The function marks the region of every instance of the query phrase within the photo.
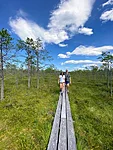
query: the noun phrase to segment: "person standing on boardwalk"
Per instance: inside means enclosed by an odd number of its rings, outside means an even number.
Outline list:
[[[58,79],[58,84],[60,84],[60,91],[62,94],[63,90],[65,83],[65,76],[63,72],[61,72]]]
[[[71,83],[71,77],[68,71],[69,70],[66,70],[65,77],[65,82],[67,90],[68,93],[69,91],[69,86]]]

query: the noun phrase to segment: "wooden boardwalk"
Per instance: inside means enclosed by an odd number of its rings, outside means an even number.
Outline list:
[[[73,123],[71,112],[68,96],[67,92],[65,90],[63,93],[59,95],[59,99],[57,107],[55,116],[52,129],[50,139],[48,145],[47,150],[77,150],[76,145],[76,141],[74,132]]]

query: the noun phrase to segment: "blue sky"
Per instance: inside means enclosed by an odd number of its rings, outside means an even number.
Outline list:
[[[92,65],[97,66],[101,65],[98,59],[97,59],[103,51],[109,51],[113,54],[113,0],[50,0],[45,2],[45,0],[31,0],[27,1],[19,0],[4,0],[0,0],[0,29],[5,28],[9,30],[13,37],[17,39],[20,38],[24,41],[27,37],[35,39],[34,40],[38,37],[42,40],[45,47],[50,53],[54,60],[52,62],[56,68],[64,70],[66,69],[70,70],[83,69]]]

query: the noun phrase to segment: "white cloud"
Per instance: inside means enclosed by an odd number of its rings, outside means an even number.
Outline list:
[[[53,10],[51,14],[51,16],[49,20],[48,27],[49,28],[45,29],[34,22],[26,18],[27,14],[23,11],[20,9],[17,13],[17,17],[14,19],[10,18],[9,23],[9,24],[14,32],[22,39],[26,39],[26,37],[31,37],[35,39],[38,37],[40,37],[44,42],[49,43],[53,43],[58,44],[66,40],[70,39],[71,36],[76,34],[77,33],[88,35],[89,35],[93,34],[92,29],[86,28],[85,29],[84,25],[89,18],[90,17],[94,2],[96,1],[94,0],[71,0],[61,0],[60,4],[58,5],[57,9]]]
[[[13,32],[15,32],[21,39],[25,40],[27,37],[35,39],[38,37],[44,40],[43,38],[44,36],[45,30],[36,24],[36,23],[29,20],[24,19],[21,17],[19,17],[15,19],[10,18],[9,23],[9,24],[12,28]]]
[[[87,70],[91,69],[90,66],[91,68],[90,64],[86,64],[88,65],[77,66],[72,69],[75,70],[86,70],[87,67],[89,69]],[[99,66],[98,65],[98,67],[99,67]]]
[[[87,64],[83,65],[84,69],[86,67],[97,66],[99,65],[93,63],[91,64]]]
[[[93,66],[97,67],[95,66],[100,67],[104,62],[89,60],[68,60],[70,61],[66,61],[62,63],[61,62],[61,66],[60,69],[64,71],[67,69],[71,71],[76,70],[82,70],[86,69],[86,67],[89,69],[91,69],[92,65]]]
[[[82,34],[89,35],[93,34],[93,33],[92,29],[83,27],[81,28],[79,28],[78,32]]]
[[[66,31],[62,30],[57,31],[59,30],[48,29],[50,30],[46,30],[44,34],[44,37],[43,37],[46,43],[52,43],[59,44],[59,43],[69,39],[69,38]]]
[[[110,20],[113,21],[113,9],[110,10],[105,12],[101,15],[100,19],[106,21]]]
[[[59,54],[58,57],[61,58],[68,58],[70,57],[64,54]]]
[[[15,32],[20,38],[24,40],[28,37],[30,38],[37,39],[38,37],[44,42],[49,43],[53,43],[57,44],[67,39],[68,39],[67,33],[65,31],[61,31],[57,32],[57,31],[48,30],[48,31],[41,27],[37,24],[34,22],[27,19],[25,19],[21,17],[18,17],[15,19],[10,18],[9,23],[12,28],[13,32]]]
[[[101,54],[101,53],[106,51],[113,50],[113,46],[108,46],[96,47],[90,46],[88,47],[80,45],[80,46],[75,49],[72,53],[69,54],[72,55],[74,54],[79,55],[84,55],[93,56],[97,56]]]
[[[103,63],[99,61],[85,60],[69,60],[67,61],[66,61],[62,63],[61,64],[61,65],[70,64],[93,64],[91,63],[95,64],[99,64]]]
[[[103,7],[107,5],[113,5],[113,0],[109,0],[103,4],[102,5]]]
[[[67,44],[61,44],[60,42],[59,46],[62,47],[67,47],[69,45]]]
[[[108,46],[96,47],[90,46],[88,47],[81,45],[79,47],[75,48],[76,49],[71,52],[66,52],[66,54],[65,54],[68,59],[71,55],[82,55],[93,56],[97,56],[102,54],[102,52],[104,52],[108,51],[113,50],[113,46]]]
[[[89,18],[91,14],[92,8],[95,1],[96,0],[84,0],[86,1],[82,0],[81,1],[79,0],[66,0],[60,4],[57,9],[53,11],[51,15],[50,22],[48,25],[49,28],[56,28],[60,30],[62,29],[66,29],[66,30],[70,31],[71,27],[72,29],[72,26],[75,31],[78,30],[79,27],[84,25]]]

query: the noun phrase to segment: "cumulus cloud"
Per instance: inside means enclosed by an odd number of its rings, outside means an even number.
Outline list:
[[[9,24],[14,32],[22,39],[26,39],[26,37],[31,37],[35,39],[38,37],[40,37],[44,42],[49,43],[53,43],[58,44],[64,41],[69,39],[74,35],[77,33],[88,35],[89,35],[93,34],[92,29],[85,27],[84,26],[84,25],[90,17],[94,2],[96,1],[94,0],[75,0],[61,0],[60,4],[58,5],[56,9],[51,12],[51,16],[48,24],[47,29],[45,29],[34,22],[26,18],[27,15],[21,10],[18,11],[16,18],[10,18],[9,20]]]
[[[97,56],[102,54],[102,52],[104,52],[108,51],[113,50],[113,46],[107,46],[97,47],[91,46],[85,47],[87,46],[80,45],[79,47],[75,48],[76,49],[71,52],[66,52],[65,56],[68,58],[72,55],[82,55],[93,56]]]
[[[64,54],[59,54],[58,57],[61,58],[68,58],[70,57]]]
[[[83,27],[81,28],[79,28],[78,32],[82,34],[88,35],[92,35],[93,33],[92,29]]]
[[[87,64],[83,65],[79,66],[80,65],[73,67],[72,71],[75,70],[86,70],[88,67],[88,70],[91,69],[92,66],[96,67],[100,67],[100,65],[94,64]]]
[[[62,47],[67,47],[69,45],[67,44],[61,44],[60,42],[59,46]]]
[[[106,21],[111,20],[109,21],[113,21],[113,9],[112,9],[108,11],[106,11],[101,15],[100,19]]]
[[[95,1],[96,0],[80,0],[82,1],[76,0],[77,1],[73,0],[66,0],[60,4],[57,9],[52,12],[50,19],[50,23],[48,25],[49,28],[56,28],[60,30],[63,29],[68,31],[72,31],[73,28],[73,31],[77,31],[79,27],[84,25],[89,18],[91,14],[92,8]]]
[[[96,67],[100,67],[104,62],[97,61],[87,60],[68,60],[70,61],[66,61],[62,63],[61,62],[61,66],[64,68],[67,67],[68,64],[70,69],[71,67],[71,70],[82,70],[87,69],[85,68],[91,69],[92,66]]]
[[[97,64],[99,64],[103,63],[99,61],[85,60],[69,60],[67,61],[66,61],[62,63],[61,64],[61,65],[70,64],[93,64],[91,63],[95,64],[93,63]]]
[[[44,39],[46,43],[52,43],[59,44],[59,43],[69,39],[67,32],[63,30],[58,30],[60,31],[56,30],[50,29],[48,30],[46,30],[44,34],[43,39]]]
[[[98,64],[91,63],[93,64],[88,64],[82,65],[83,70],[86,69],[91,69],[93,67],[98,67],[98,68],[103,64],[101,63],[96,63]]]
[[[113,5],[113,0],[109,0],[101,5],[103,6],[103,7],[107,5]]]

